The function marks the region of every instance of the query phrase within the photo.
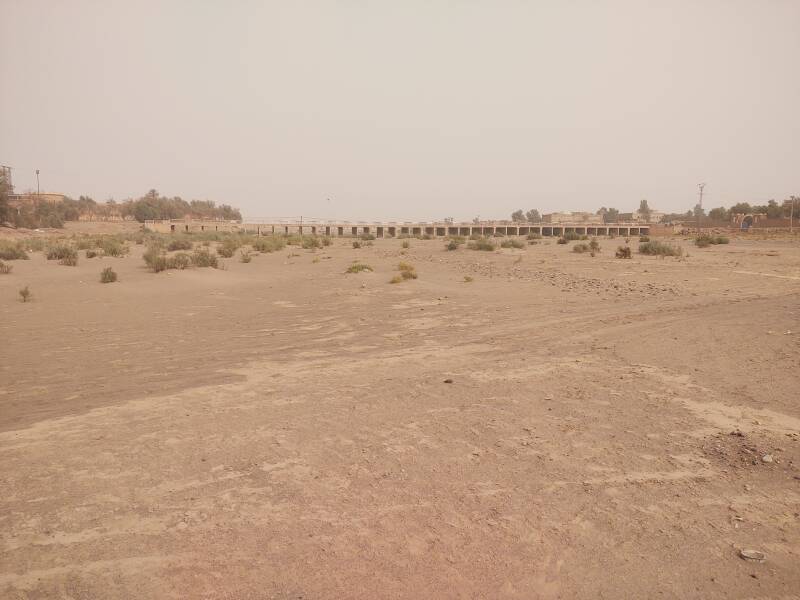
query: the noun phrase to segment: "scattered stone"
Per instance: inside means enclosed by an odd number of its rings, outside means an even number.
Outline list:
[[[745,435],[743,432],[737,429],[738,430],[731,431],[729,435],[734,436],[740,437],[744,437]]]
[[[449,378],[448,378],[444,380],[444,383],[451,384],[453,383],[453,379]]]
[[[740,557],[745,560],[760,562],[764,562],[766,559],[766,555],[762,552],[756,550],[748,549],[742,549],[739,553]]]
[[[773,460],[773,456],[770,454],[766,454],[762,456],[761,460],[765,463],[772,463],[774,459]]]

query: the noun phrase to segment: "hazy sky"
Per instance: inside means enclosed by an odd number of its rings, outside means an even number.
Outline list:
[[[684,211],[696,203],[697,182],[707,181],[707,206],[800,195],[800,0],[674,0],[510,2],[493,1],[271,2],[0,0],[0,164],[11,165],[17,189],[36,187],[34,169],[41,169],[42,189],[103,199],[139,196],[154,187],[163,194],[232,203],[250,217],[391,218],[404,219],[506,217],[513,209],[594,210],[603,205],[631,211],[643,197],[659,210]]]

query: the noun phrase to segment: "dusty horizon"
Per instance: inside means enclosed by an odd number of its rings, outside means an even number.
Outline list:
[[[240,208],[245,218],[290,217],[407,220],[503,218],[516,209],[595,211],[602,206],[634,211],[641,199],[663,212],[685,212],[697,202],[697,182],[706,181],[705,207],[781,200],[799,191],[800,150],[792,137],[800,127],[800,82],[796,76],[800,40],[792,28],[800,21],[799,3],[676,2],[666,6],[644,6],[634,2],[516,5],[474,4],[467,6],[413,3],[390,7],[317,3],[307,7],[244,3],[226,7],[181,2],[96,6],[88,2],[60,3],[6,3],[0,29],[0,80],[14,92],[0,98],[0,163],[12,166],[17,189],[36,189],[35,169],[41,169],[41,189],[102,200],[138,197],[153,187],[165,195],[227,203]]]

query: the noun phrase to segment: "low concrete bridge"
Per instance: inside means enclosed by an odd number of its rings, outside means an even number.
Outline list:
[[[401,236],[421,236],[442,237],[458,235],[468,237],[472,235],[493,236],[525,236],[534,233],[544,236],[561,236],[569,232],[592,236],[606,236],[610,235],[629,236],[649,234],[650,224],[634,223],[598,224],[576,223],[516,223],[500,222],[464,223],[429,222],[351,222],[329,221],[280,221],[244,222],[189,220],[145,221],[145,229],[164,233],[179,232],[185,233],[207,231],[255,233],[260,235],[281,234],[305,234],[338,237],[370,234],[378,238],[391,238]]]

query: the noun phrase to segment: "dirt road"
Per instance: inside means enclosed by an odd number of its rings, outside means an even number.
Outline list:
[[[683,241],[688,257],[614,259],[619,240],[603,240],[599,256],[578,255],[548,240],[518,250],[446,252],[441,241],[412,240],[405,254],[398,239],[355,250],[347,239],[315,252],[296,249],[256,256],[250,264],[226,259],[226,270],[198,269],[153,274],[145,270],[139,246],[125,258],[81,259],[77,267],[58,266],[37,253],[0,278],[0,592],[3,598],[689,598],[797,598],[800,594],[800,245],[796,241],[734,239],[730,245],[700,250]],[[415,265],[419,279],[389,284],[401,259]],[[120,282],[100,285],[99,271],[112,264]],[[375,272],[344,274],[353,259],[371,265]],[[741,558],[743,548],[765,553],[764,563]],[[30,286],[34,302],[18,302],[17,289]]]

